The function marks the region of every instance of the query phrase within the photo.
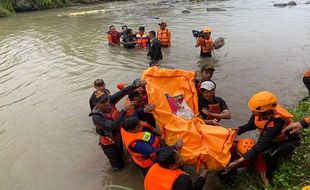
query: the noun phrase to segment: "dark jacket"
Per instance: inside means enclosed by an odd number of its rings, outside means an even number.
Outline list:
[[[149,47],[149,51],[147,55],[148,56],[152,59],[150,60],[158,60],[163,59],[163,56],[161,50],[161,43],[156,37],[151,43],[150,41]]]

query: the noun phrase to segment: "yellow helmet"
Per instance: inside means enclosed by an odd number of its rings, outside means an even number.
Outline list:
[[[278,101],[277,103],[277,98],[270,92],[266,91],[262,91],[255,94],[251,97],[248,103],[249,108],[253,111],[258,112],[264,112],[269,110],[273,110],[276,108]]]
[[[209,27],[207,27],[203,29],[203,33],[211,33],[212,31],[213,30]]]
[[[236,147],[237,151],[237,153],[241,156],[242,156],[248,152],[248,151],[252,149],[252,147],[257,143],[251,138],[246,138],[238,140]]]

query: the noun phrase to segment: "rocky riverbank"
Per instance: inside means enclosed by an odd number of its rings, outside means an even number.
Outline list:
[[[0,0],[0,17],[8,16],[15,13],[16,12],[20,12],[33,11],[46,9],[64,7],[77,5],[82,4],[87,4],[105,2],[110,1],[108,0]]]

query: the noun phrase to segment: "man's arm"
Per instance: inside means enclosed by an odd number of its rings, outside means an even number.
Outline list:
[[[256,129],[254,121],[255,118],[253,114],[247,124],[244,125],[239,127],[238,130],[237,135],[240,135],[248,131],[254,130]]]
[[[115,130],[120,126],[122,119],[126,116],[126,112],[123,110],[121,110],[121,111],[118,118],[115,120],[114,121],[106,119],[99,114],[93,114],[92,118],[94,123],[95,123],[96,128],[96,132],[100,134],[102,134],[104,132],[111,132]]]

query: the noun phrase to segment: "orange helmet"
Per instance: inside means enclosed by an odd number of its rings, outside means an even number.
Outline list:
[[[212,31],[213,30],[209,27],[207,27],[203,29],[203,33],[211,33]]]
[[[277,98],[270,92],[266,91],[262,91],[262,92],[257,93],[253,95],[250,99],[248,103],[249,108],[253,111],[258,112],[264,112],[269,110],[273,110],[276,108],[278,101],[277,103]]]
[[[241,139],[238,141],[236,146],[237,152],[240,156],[242,156],[248,152],[248,151],[252,149],[252,147],[257,143],[251,138],[243,138],[245,139]]]

